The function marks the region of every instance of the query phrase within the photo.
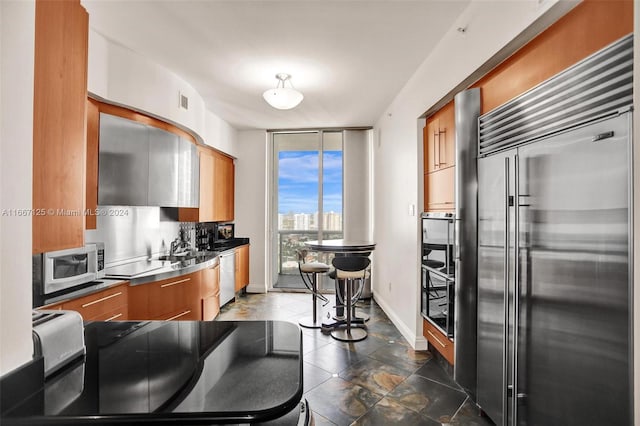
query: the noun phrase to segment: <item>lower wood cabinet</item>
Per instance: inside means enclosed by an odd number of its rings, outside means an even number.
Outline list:
[[[220,266],[216,265],[196,272],[154,282],[132,286],[127,282],[93,294],[72,300],[42,307],[43,310],[73,310],[79,312],[85,321],[144,320],[213,320],[220,313]],[[239,248],[237,254],[240,260],[237,264],[236,282],[244,288],[248,283],[248,255],[249,245]]]
[[[446,337],[446,336],[427,320],[423,319],[423,335],[428,340],[432,347],[436,349],[450,364],[454,365],[454,343]]]
[[[145,320],[154,319],[163,320],[178,319],[185,320],[201,318],[200,294],[200,271],[189,274],[175,277],[146,284],[142,284],[130,287],[129,292],[129,317],[133,320]]]
[[[235,253],[235,291],[237,292],[241,290],[246,287],[249,283],[249,245],[244,245],[237,248]]]
[[[200,271],[202,306],[202,320],[208,321],[214,319],[219,314],[220,308],[220,289],[219,276],[220,268],[218,264],[214,266]]]
[[[54,305],[44,307],[41,309],[56,309],[71,310],[79,312],[85,321],[101,321],[124,320],[128,320],[128,282],[87,296]]]

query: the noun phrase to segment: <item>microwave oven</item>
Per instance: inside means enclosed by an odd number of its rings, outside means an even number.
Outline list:
[[[104,271],[105,251],[103,243],[90,243],[83,247],[42,253],[42,294],[46,295],[70,289],[95,280],[104,277]]]

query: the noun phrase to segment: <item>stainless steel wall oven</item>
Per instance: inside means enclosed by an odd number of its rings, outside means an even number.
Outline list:
[[[421,312],[424,318],[428,320],[440,329],[448,338],[453,338],[454,334],[455,268],[454,252],[455,248],[455,219],[452,213],[423,213],[422,218],[421,266],[422,270],[421,287]]]

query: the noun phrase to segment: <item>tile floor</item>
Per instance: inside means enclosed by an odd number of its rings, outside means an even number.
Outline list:
[[[303,329],[304,395],[314,412],[316,425],[432,425],[489,426],[494,423],[480,415],[478,408],[444,371],[428,351],[414,351],[378,305],[373,301],[359,309],[370,315],[371,319],[367,324],[369,335],[365,340],[349,344],[338,341],[316,329]],[[222,308],[219,320],[284,320],[297,323],[299,318],[309,315],[311,310],[311,296],[307,294],[274,292],[266,294],[248,294]]]

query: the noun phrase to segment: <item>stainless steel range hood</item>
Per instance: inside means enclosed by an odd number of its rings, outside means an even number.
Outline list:
[[[98,205],[156,206],[165,207],[199,207],[199,162],[196,145],[172,133],[150,126],[112,115],[100,113],[100,122],[98,200]]]

